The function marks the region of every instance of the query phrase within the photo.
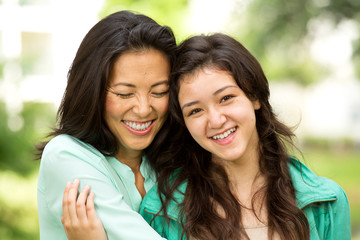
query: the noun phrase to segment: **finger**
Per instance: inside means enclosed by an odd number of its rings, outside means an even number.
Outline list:
[[[72,223],[76,223],[78,222],[78,218],[76,210],[76,202],[79,185],[80,183],[78,179],[75,179],[73,183],[71,184],[68,195],[67,202],[70,219],[70,220]]]
[[[94,203],[94,192],[90,192],[89,196],[88,196],[86,204],[86,208],[87,212],[88,220],[89,221],[91,225],[101,227],[102,229],[102,223],[98,217],[95,210]]]
[[[97,216],[94,205],[94,192],[90,192],[90,193],[87,199],[86,204],[86,209],[87,215],[89,220],[92,220],[97,218]]]
[[[77,214],[79,221],[87,222],[87,218],[86,209],[85,203],[88,196],[88,194],[90,190],[90,186],[88,185],[86,185],[82,191],[80,193],[76,202],[76,208]]]
[[[61,221],[64,225],[65,221],[68,221],[69,219],[69,214],[67,202],[69,191],[71,184],[71,182],[68,182],[66,185],[64,190],[62,206],[63,206],[63,214],[61,220]]]

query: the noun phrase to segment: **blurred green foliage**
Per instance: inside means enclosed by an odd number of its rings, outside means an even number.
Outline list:
[[[184,16],[186,16],[188,11],[188,0],[127,0],[117,1],[119,0],[106,0],[104,5],[100,13],[100,17],[103,17],[111,13],[122,10],[128,10],[147,15],[152,18],[160,24],[165,25],[171,27],[178,40],[186,37],[186,27],[183,23]]]
[[[36,194],[37,173],[35,172],[32,174],[25,177],[19,175],[15,172],[11,171],[2,171],[0,173],[0,235],[2,240],[30,240],[39,239],[39,228],[36,203]]]
[[[236,25],[241,25],[241,31],[234,32],[239,38],[260,61],[267,75],[270,80],[286,80],[290,79],[295,80],[304,85],[308,85],[321,79],[329,70],[326,66],[322,66],[310,58],[308,46],[306,44],[312,39],[310,22],[317,18],[325,19],[331,23],[335,27],[344,20],[353,20],[356,24],[358,30],[360,33],[360,1],[354,0],[309,0],[297,1],[275,0],[270,1],[258,0],[251,0],[246,11],[246,19],[243,24],[235,19],[241,19],[241,14],[234,13],[233,22]],[[359,35],[353,42],[353,58],[355,66],[360,63],[360,48]],[[359,70],[357,69],[358,76],[360,76]]]
[[[1,155],[0,168],[1,171],[9,170],[25,176],[31,174],[33,171],[38,169],[39,163],[33,161],[35,154],[34,144],[42,140],[51,127],[53,127],[55,122],[55,112],[53,104],[48,104],[32,102],[28,102],[24,103],[23,108],[17,119],[20,119],[22,126],[18,131],[12,131],[8,126],[9,122],[17,120],[10,118],[9,113],[6,108],[4,102],[0,102],[0,119],[3,119],[0,123],[0,157]]]
[[[0,233],[1,239],[8,240],[14,240],[39,239],[36,202],[36,190],[37,172],[40,162],[35,160],[35,144],[43,140],[52,126],[54,127],[56,111],[52,104],[33,102],[27,102],[23,103],[23,108],[15,119],[12,117],[11,110],[8,110],[4,102],[0,102],[0,134],[0,213]],[[10,130],[9,125],[12,121],[16,121],[20,126],[16,131]]]
[[[292,79],[304,85],[308,85],[321,79],[331,70],[311,59],[308,43],[312,38],[310,22],[316,19],[326,19],[335,27],[344,20],[353,20],[357,25],[358,32],[360,29],[360,1],[354,0],[311,0],[297,1],[275,0],[270,1],[258,0],[247,1],[233,0],[235,4],[228,27],[224,32],[228,32],[240,40],[255,56],[261,63],[269,79],[278,81]],[[188,0],[124,0],[120,2],[116,0],[107,0],[99,16],[103,17],[118,10],[132,10],[150,16],[161,24],[166,24],[172,28],[179,42],[192,34],[189,30],[190,26],[186,26],[186,19],[189,15]],[[360,46],[359,35],[353,42],[353,59],[355,66],[360,64]],[[244,2],[248,2],[245,12],[238,10],[243,8]],[[356,75],[360,77],[360,69],[356,68]],[[213,18],[217,18],[216,11]],[[203,11],[209,11],[204,7]]]

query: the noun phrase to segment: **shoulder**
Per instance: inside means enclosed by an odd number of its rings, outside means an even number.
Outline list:
[[[305,206],[314,202],[331,202],[334,204],[343,204],[348,205],[348,201],[345,193],[343,189],[334,181],[328,178],[322,177],[317,175],[309,168],[304,164],[298,160],[294,158],[290,158],[289,165],[288,164],[290,173],[296,193],[296,197],[299,203],[299,207],[301,208]]]
[[[78,139],[68,135],[59,135],[50,140],[45,147],[40,161],[40,173],[44,171],[48,172],[61,171],[59,170],[65,171],[70,167],[72,168],[81,167],[85,165],[90,165],[98,167],[106,160],[105,156],[96,149],[90,145],[83,142]]]
[[[74,149],[82,149],[84,148],[89,150],[96,149],[92,147],[92,146],[86,143],[85,143],[78,139],[72,136],[64,134],[62,134],[57,136],[56,136],[48,142],[48,143],[45,147],[44,151],[46,152],[55,150],[60,151],[63,149],[71,148]]]
[[[318,177],[321,184],[333,192],[336,197],[336,201],[333,203],[341,207],[343,206],[344,207],[349,205],[348,200],[348,199],[345,192],[341,186],[337,183],[331,179],[323,177]]]
[[[77,156],[81,158],[86,158],[90,157],[95,159],[98,158],[104,158],[103,154],[95,148],[89,144],[85,143],[78,139],[74,137],[67,135],[63,134],[57,136],[50,140],[46,146],[45,145],[44,151],[42,156],[42,160],[47,159],[52,159],[53,157],[60,158],[65,155]]]

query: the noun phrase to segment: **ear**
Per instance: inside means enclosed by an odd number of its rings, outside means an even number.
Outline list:
[[[254,110],[259,110],[261,107],[261,105],[259,101],[257,100],[256,100],[252,102]]]

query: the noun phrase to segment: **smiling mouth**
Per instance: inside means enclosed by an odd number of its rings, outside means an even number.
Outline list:
[[[226,131],[221,134],[220,134],[210,137],[214,140],[221,140],[227,137],[232,133],[236,131],[236,127],[232,128]]]
[[[122,121],[129,127],[134,130],[138,131],[142,131],[146,130],[150,127],[153,122],[153,120],[145,122],[139,122],[125,121],[126,120]]]

